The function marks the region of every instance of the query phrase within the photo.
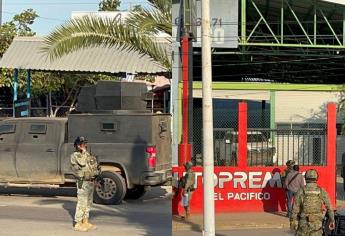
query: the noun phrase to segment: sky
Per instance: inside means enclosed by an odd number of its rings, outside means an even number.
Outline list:
[[[62,24],[71,17],[71,13],[74,11],[97,11],[98,9],[99,0],[2,0],[3,4],[2,21],[6,22],[12,19],[14,15],[19,13],[26,9],[33,8],[39,16],[35,21],[35,22],[32,26],[33,31],[37,33],[38,36],[42,36],[46,35],[50,32],[56,27]],[[131,5],[146,5],[146,0],[121,0],[120,10],[125,10],[129,9]]]

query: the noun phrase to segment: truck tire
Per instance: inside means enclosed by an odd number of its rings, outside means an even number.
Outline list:
[[[113,205],[121,204],[121,203],[124,198],[126,194],[127,187],[124,179],[119,173],[106,171],[101,173],[101,178],[103,178],[104,182],[104,187],[99,186],[95,185],[94,198],[94,202],[98,204],[111,205],[115,204]]]
[[[128,189],[125,197],[127,199],[138,199],[144,195],[146,193],[145,186],[139,185],[131,189]]]

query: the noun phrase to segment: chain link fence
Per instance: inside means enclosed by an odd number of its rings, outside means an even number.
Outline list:
[[[248,126],[247,141],[247,166],[276,166],[285,165],[287,160],[294,160],[297,164],[306,166],[311,165],[321,166],[326,165],[326,124],[304,123],[306,124],[277,124],[277,129],[270,129],[270,109],[248,109],[248,118],[247,122]],[[214,162],[215,166],[237,166],[238,140],[238,109],[215,108],[214,111],[214,128],[213,132],[214,142]],[[202,165],[202,108],[195,108],[193,115],[193,160],[196,165]]]

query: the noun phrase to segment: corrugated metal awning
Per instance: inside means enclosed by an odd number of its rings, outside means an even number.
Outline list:
[[[51,61],[41,50],[44,38],[39,37],[16,37],[5,53],[0,61],[0,68],[8,68],[27,69],[43,71],[64,71],[85,72],[108,73],[116,74],[119,73],[147,73],[154,74],[167,71],[166,69],[147,55],[143,55],[136,51],[121,50],[116,48],[107,48],[102,46],[83,49],[73,52],[62,57]]]

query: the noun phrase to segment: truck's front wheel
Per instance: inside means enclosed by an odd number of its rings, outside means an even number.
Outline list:
[[[94,200],[95,203],[108,205],[113,204],[120,204],[124,198],[126,194],[126,190],[127,190],[125,181],[123,177],[119,174],[115,172],[110,172],[106,171],[101,173],[101,177],[104,181],[104,185],[97,184],[95,185]]]

